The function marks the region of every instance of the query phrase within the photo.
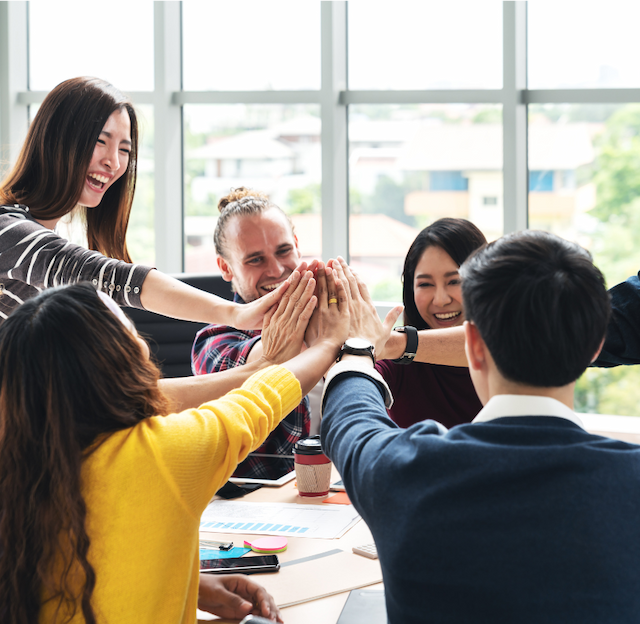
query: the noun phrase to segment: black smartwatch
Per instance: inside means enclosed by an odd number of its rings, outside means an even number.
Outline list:
[[[375,366],[374,347],[368,340],[360,338],[348,338],[341,348],[338,356],[337,361],[341,361],[342,357],[347,354],[363,356],[365,355],[370,357]]]
[[[409,326],[396,327],[394,331],[405,333],[407,337],[407,342],[404,354],[401,358],[391,360],[395,363],[403,365],[407,365],[413,362],[417,352],[418,344],[418,333],[415,327]]]

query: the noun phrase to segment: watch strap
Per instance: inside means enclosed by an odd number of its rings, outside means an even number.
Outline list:
[[[418,344],[418,333],[415,327],[411,326],[403,326],[395,329],[395,331],[405,333],[407,337],[407,342],[404,354],[400,358],[392,360],[395,363],[403,365],[407,365],[413,362],[417,352]]]
[[[345,354],[361,356],[369,356],[375,367],[376,360],[373,351],[373,345],[369,348],[355,349],[344,343],[341,348],[336,362],[340,362]]]

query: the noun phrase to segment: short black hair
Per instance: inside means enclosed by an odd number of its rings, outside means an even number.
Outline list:
[[[546,232],[529,230],[502,237],[471,255],[461,268],[463,303],[467,320],[474,323],[488,348],[500,373],[510,381],[538,387],[560,387],[575,381],[590,364],[605,334],[610,314],[610,301],[602,273],[594,266],[590,253],[578,245]]]
[[[471,222],[465,219],[457,218],[441,218],[424,228],[417,236],[407,253],[405,260],[402,278],[403,286],[404,324],[413,326],[420,330],[430,328],[419,312],[415,303],[414,280],[416,268],[425,250],[430,247],[438,247],[444,250],[459,267],[472,252],[486,243],[486,239],[481,231]]]

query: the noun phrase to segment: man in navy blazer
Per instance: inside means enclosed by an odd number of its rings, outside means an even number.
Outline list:
[[[478,251],[462,267],[466,351],[473,383],[485,407],[473,422],[447,430],[432,420],[401,430],[387,417],[388,389],[374,370],[367,343],[379,347],[386,340],[380,323],[368,310],[367,295],[349,274],[354,310],[350,335],[365,341],[344,343],[341,361],[327,375],[321,433],[324,448],[341,473],[348,495],[372,531],[383,572],[388,617],[391,624],[456,623],[498,623],[619,624],[640,622],[640,446],[586,433],[573,407],[574,383],[600,351],[611,309],[603,278],[583,248],[547,233],[530,231],[501,238]]]

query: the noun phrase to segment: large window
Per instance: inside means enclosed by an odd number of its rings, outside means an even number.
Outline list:
[[[502,132],[500,108],[495,106],[450,104],[446,105],[424,104],[415,106],[352,105],[349,112],[350,248],[351,263],[368,284],[374,298],[379,301],[401,301],[401,275],[407,250],[421,229],[441,217],[457,217],[472,220],[491,240],[503,235]]]
[[[185,271],[189,273],[218,273],[213,238],[218,212],[218,201],[232,189],[243,186],[267,193],[272,201],[288,214],[294,226],[303,257],[311,259],[322,256],[320,191],[321,181],[321,123],[318,105],[187,105],[184,110],[185,148]]]
[[[99,75],[132,95],[143,121],[139,184],[128,240],[134,258],[171,272],[216,270],[212,242],[218,201],[232,186],[250,186],[267,192],[292,218],[305,256],[349,255],[379,301],[399,299],[400,273],[405,252],[419,229],[443,215],[472,219],[490,239],[524,227],[545,228],[589,247],[611,286],[640,269],[640,181],[640,67],[636,61],[635,31],[640,9],[630,3],[606,5],[510,2],[302,2],[291,0],[219,2],[204,1],[111,3],[108,11],[93,2],[0,2],[1,34],[10,44],[10,58],[0,57],[4,79],[0,86],[0,130],[4,162],[14,159],[29,117],[55,83],[75,75]],[[578,407],[584,410],[638,415],[640,385],[635,368],[590,371],[579,383]]]

